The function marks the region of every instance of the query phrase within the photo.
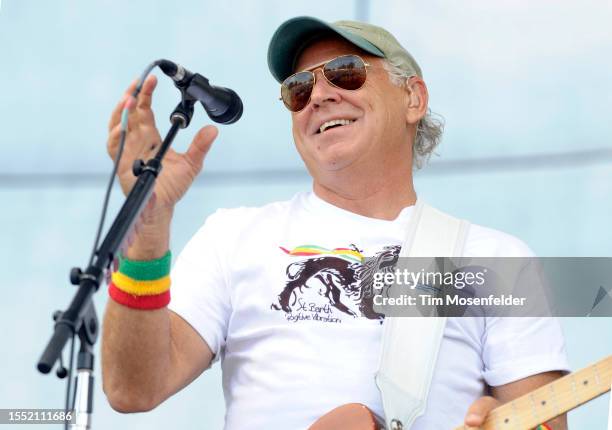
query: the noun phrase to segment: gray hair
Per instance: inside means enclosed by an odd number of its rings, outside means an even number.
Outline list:
[[[443,117],[433,112],[428,108],[426,115],[418,122],[416,136],[413,145],[413,152],[414,164],[418,170],[428,161],[435,149],[441,141],[444,128],[444,121]],[[388,72],[391,83],[399,87],[405,88],[407,79],[413,75],[392,64],[386,58],[383,62],[384,69]]]

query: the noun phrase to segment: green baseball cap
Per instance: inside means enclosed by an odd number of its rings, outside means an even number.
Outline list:
[[[387,59],[390,63],[411,74],[422,76],[421,69],[410,53],[402,47],[395,37],[383,28],[362,22],[345,20],[328,23],[312,17],[303,16],[290,19],[281,24],[272,37],[268,50],[268,66],[275,79],[280,83],[294,72],[294,68],[297,60],[302,51],[315,39],[327,34],[337,35],[372,55]]]

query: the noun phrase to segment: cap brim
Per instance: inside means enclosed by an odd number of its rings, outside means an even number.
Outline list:
[[[275,79],[280,83],[294,72],[294,68],[297,57],[308,43],[311,40],[322,33],[329,32],[334,33],[367,52],[380,57],[384,57],[383,53],[369,41],[361,37],[334,26],[318,19],[304,16],[293,18],[283,23],[276,31],[272,37],[268,50],[268,65],[271,72]]]

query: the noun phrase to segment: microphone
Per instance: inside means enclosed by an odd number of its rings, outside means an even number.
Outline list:
[[[208,79],[197,73],[193,73],[186,69],[180,65],[168,60],[160,60],[159,66],[163,73],[173,79],[176,87],[201,103],[210,118],[217,123],[226,124],[231,124],[239,120],[243,111],[243,106],[240,98],[232,89],[210,85]]]

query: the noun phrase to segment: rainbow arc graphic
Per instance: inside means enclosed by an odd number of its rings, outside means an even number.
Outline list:
[[[306,256],[306,257],[327,255],[334,256],[344,259],[351,262],[362,263],[365,258],[360,252],[352,248],[338,248],[330,249],[314,245],[301,245],[289,250],[283,247],[278,247],[286,254],[293,256]]]

